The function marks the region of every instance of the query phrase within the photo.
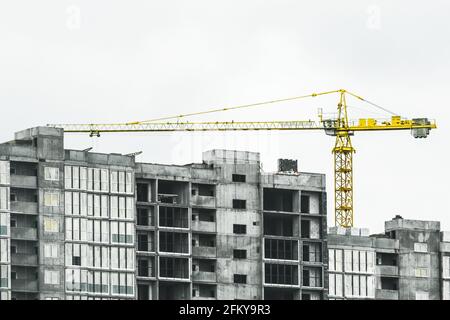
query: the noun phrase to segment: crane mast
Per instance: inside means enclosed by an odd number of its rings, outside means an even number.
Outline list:
[[[353,154],[355,150],[352,145],[350,136],[349,125],[346,103],[345,91],[340,92],[340,93],[340,100],[338,105],[337,128],[341,128],[342,130],[336,132],[336,138],[335,145],[333,149],[334,159],[334,181],[335,209],[335,224],[344,227],[353,227]]]
[[[99,124],[51,124],[47,126],[65,129],[64,133],[87,133],[91,136],[99,136],[103,133],[138,132],[164,132],[187,131],[237,131],[260,130],[323,130],[327,135],[335,136],[335,144],[332,150],[334,157],[334,187],[335,209],[335,225],[347,228],[352,227],[354,223],[353,198],[353,155],[355,151],[350,138],[356,132],[364,131],[368,132],[410,130],[414,138],[425,138],[429,135],[429,131],[436,128],[436,123],[427,118],[403,119],[399,116],[394,114],[390,119],[381,119],[366,118],[355,120],[349,120],[347,108],[346,93],[360,100],[376,106],[376,105],[354,94],[343,89],[336,90],[301,96],[227,108],[219,109],[151,120],[123,123]],[[333,119],[323,119],[323,115],[319,113],[319,121],[304,120],[276,121],[255,121],[237,122],[233,121],[225,122],[198,122],[178,121],[184,117],[222,111],[259,106],[279,102],[331,94],[339,93],[340,98],[337,107],[337,117]],[[161,120],[170,120],[177,118],[177,122],[161,122]]]

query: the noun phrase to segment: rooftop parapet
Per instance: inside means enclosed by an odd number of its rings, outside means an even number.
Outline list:
[[[68,161],[80,162],[84,162],[103,165],[107,165],[124,166],[133,167],[135,164],[135,157],[133,156],[111,153],[112,154],[99,153],[79,150],[75,150],[65,149],[65,160]]]
[[[315,191],[325,191],[326,183],[325,175],[317,173],[307,173],[287,174],[275,172],[273,173],[262,173],[262,181],[261,181],[263,185],[273,185],[277,187],[289,186],[306,187],[310,189],[318,189]]]
[[[232,164],[260,164],[260,155],[258,152],[240,151],[232,150],[214,149],[212,150],[206,151],[202,153],[202,158],[204,162],[209,164],[213,163]]]
[[[345,228],[340,226],[336,226],[334,227],[330,227],[328,233],[328,234],[335,235],[343,235],[352,236],[365,237],[369,237],[369,229],[367,228]]]
[[[30,140],[35,137],[40,136],[55,136],[59,137],[59,136],[63,137],[64,131],[62,128],[40,127],[32,127],[34,128],[29,128],[15,133],[15,140]]]
[[[436,221],[409,220],[402,218],[398,216],[390,220],[385,222],[385,231],[387,232],[395,230],[403,229],[414,230],[423,230],[436,231],[440,231],[440,222]]]

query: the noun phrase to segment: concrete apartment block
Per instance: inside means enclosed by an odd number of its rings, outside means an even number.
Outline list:
[[[440,222],[407,220],[398,216],[386,222],[384,234],[369,235],[368,229],[332,227],[327,235],[325,175],[290,171],[271,173],[262,172],[259,153],[227,150],[214,150],[203,152],[203,162],[179,166],[136,162],[133,156],[64,149],[64,138],[62,129],[38,127],[16,132],[14,140],[0,144],[0,300],[17,299],[184,299],[188,300],[233,299],[450,299],[450,233],[440,231]]]
[[[440,275],[442,280],[441,285],[441,294],[443,300],[450,300],[450,232],[441,232],[440,255],[441,275]]]
[[[9,161],[4,161],[2,157],[0,157],[0,182],[0,300],[9,300],[11,297],[11,266],[10,243],[10,169]]]
[[[328,240],[330,261],[329,270],[330,285],[329,290],[330,299],[349,299],[428,300],[448,299],[448,285],[447,281],[449,272],[447,247],[445,241],[441,242],[440,223],[432,221],[405,220],[398,216],[390,221],[385,222],[385,233],[368,236],[353,230],[344,235],[335,228],[331,228]]]
[[[322,254],[327,252],[324,237],[326,230],[325,182],[323,175],[309,174],[286,175],[281,173],[271,174],[261,174],[258,153],[221,150],[213,150],[203,153],[203,163],[183,166],[172,166],[149,164],[136,164],[138,232],[137,256],[138,262],[137,282],[139,299],[260,299],[267,298],[290,299],[325,299],[326,260]],[[302,219],[311,223],[304,222],[304,238],[313,248],[311,261],[308,254],[303,255],[309,258],[305,265],[302,258]],[[169,234],[185,234],[178,238],[179,246],[168,253],[166,242]],[[166,272],[168,262],[180,272]],[[305,202],[302,214],[300,203],[301,191]],[[290,225],[290,231],[281,229],[295,220],[295,225]],[[167,214],[174,214],[174,220],[167,221]],[[265,247],[271,248],[264,259]],[[303,276],[308,282],[302,288]],[[264,228],[267,213],[267,230]],[[274,230],[270,225],[278,225]]]
[[[136,163],[133,156],[64,149],[63,130],[38,126],[16,133],[15,139],[0,145],[0,299],[223,299],[327,299],[327,267],[325,178],[322,174],[286,172],[262,173],[259,153],[211,149],[203,154],[203,162],[184,166]]]
[[[426,299],[435,300],[440,299],[441,295],[440,290],[440,264],[439,260],[440,234],[440,223],[432,221],[420,221],[401,219],[397,218],[390,221],[385,221],[385,229],[387,233],[390,233],[390,237],[399,240],[398,266],[399,268],[399,299],[404,300],[414,300]]]
[[[263,233],[264,299],[327,299],[328,278],[327,273],[328,262],[326,211],[325,175],[316,174],[304,174],[294,175],[282,173],[278,174],[263,174],[262,178],[263,196]]]
[[[351,235],[339,234],[336,228],[329,232],[328,238],[329,258],[329,299],[375,299],[375,290],[376,286],[375,279],[375,257],[374,238],[362,237],[359,235]]]

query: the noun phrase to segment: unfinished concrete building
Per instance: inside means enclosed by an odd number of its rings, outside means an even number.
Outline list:
[[[315,174],[289,175],[275,174],[264,174],[262,178],[263,196],[263,228],[264,298],[289,300],[293,299],[312,300],[325,299],[326,295],[327,280],[326,273],[328,261],[327,255],[326,238],[327,225],[326,218],[326,195],[324,190],[325,180],[323,175]]]
[[[14,140],[0,145],[0,299],[296,299],[327,299],[326,195],[324,174],[288,172],[261,173],[259,153],[219,150],[204,152],[202,163],[182,166],[136,163],[133,156],[64,149],[64,138],[62,129],[39,127],[17,132]]]
[[[449,255],[447,243],[440,242],[440,238],[448,241],[448,236],[444,237],[440,230],[440,222],[408,220],[397,217],[385,223],[385,234],[369,235],[367,229],[350,228],[346,230],[334,227],[330,229],[328,238],[329,252],[329,299],[367,299],[406,300],[428,300],[449,299]]]
[[[152,164],[136,164],[138,232],[137,261],[138,265],[137,282],[139,299],[300,299],[323,299],[325,291],[323,283],[326,261],[323,255],[326,251],[324,236],[326,232],[326,220],[324,176],[317,174],[261,174],[259,157],[258,153],[219,150],[214,150],[203,153],[203,163],[183,166],[172,166]],[[302,254],[306,247],[309,254]],[[310,249],[314,253],[309,260]]]

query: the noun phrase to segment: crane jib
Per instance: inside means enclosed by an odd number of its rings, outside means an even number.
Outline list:
[[[278,130],[322,130],[328,135],[336,137],[335,145],[333,149],[334,160],[335,214],[336,225],[348,228],[354,225],[353,206],[353,154],[355,150],[350,139],[357,132],[370,132],[410,130],[413,138],[426,138],[429,134],[431,129],[437,129],[435,121],[423,118],[404,119],[387,109],[343,89],[323,92],[283,99],[273,100],[225,108],[221,108],[175,116],[128,123],[102,124],[52,124],[47,126],[63,129],[65,133],[87,133],[91,136],[98,136],[102,133],[147,132],[170,132],[183,131],[187,132],[204,131],[249,131]],[[340,98],[337,107],[337,115],[325,120],[320,108],[318,121],[305,120],[301,121],[245,121],[237,122],[233,121],[223,122],[183,122],[179,120],[191,116],[261,106],[276,103],[308,98],[337,93]],[[391,118],[385,119],[363,118],[355,120],[349,120],[346,99],[347,94],[356,99],[391,114]],[[158,122],[156,121],[176,119],[172,122]]]

